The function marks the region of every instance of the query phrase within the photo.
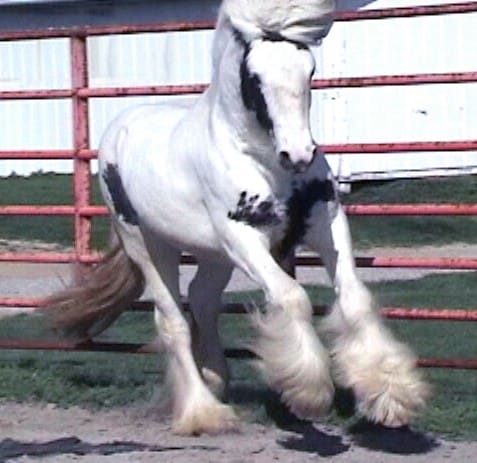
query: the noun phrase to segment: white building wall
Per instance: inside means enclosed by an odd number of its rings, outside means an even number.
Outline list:
[[[477,84],[454,84],[319,90],[313,92],[312,120],[315,136],[320,143],[341,143],[450,140],[477,139]],[[477,60],[477,14],[472,14],[335,23],[322,48],[315,51],[317,62],[317,77],[341,77],[398,74],[475,71]],[[210,61],[211,31],[97,37],[89,39],[90,86],[95,87],[204,83],[210,80]],[[70,103],[67,99],[54,101],[0,101],[0,149],[53,149],[72,148]],[[70,87],[68,39],[0,43],[0,90],[54,88]],[[329,157],[336,174],[344,181],[356,179],[417,175],[454,171],[477,172],[477,152],[467,153],[421,153],[342,155]],[[120,110],[132,104],[184,97],[129,97],[104,99],[96,98],[90,100],[91,142],[94,149],[106,125]],[[27,174],[33,171],[71,171],[72,161],[0,161],[0,175]],[[395,0],[378,0],[363,8],[380,8],[407,5]],[[345,0],[344,9],[349,8],[350,1]]]
[[[340,77],[477,71],[477,64],[477,13],[463,14],[337,23],[333,27],[323,49],[324,63],[333,62],[333,68],[324,71],[326,77]],[[339,89],[333,91],[333,103],[338,129],[330,127],[327,123],[331,118],[324,121],[325,143],[348,143],[426,141],[440,141],[477,139],[477,84],[463,84],[398,86]],[[364,178],[379,178],[477,172],[477,152],[428,153],[368,154],[335,156],[330,159],[343,181]],[[379,0],[364,8],[384,8],[396,6],[408,6],[411,2]],[[339,60],[329,55],[337,51]]]

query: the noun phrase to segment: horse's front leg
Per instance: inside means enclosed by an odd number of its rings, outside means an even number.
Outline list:
[[[378,313],[371,294],[357,276],[354,261],[347,219],[341,206],[337,201],[316,203],[312,211],[311,224],[306,236],[306,244],[320,253],[335,289],[336,299],[330,314],[323,320],[321,332],[330,343],[334,370],[338,383],[345,388],[351,388],[355,393],[358,411],[372,421],[392,427],[405,425],[424,404],[428,393],[428,388],[417,371],[415,358],[409,348],[397,341],[383,323]]]
[[[261,232],[248,225],[237,222],[230,222],[227,226],[224,235],[224,245],[229,255],[236,265],[261,286],[266,295],[266,306],[261,310],[256,310],[251,318],[259,333],[258,339],[252,348],[261,359],[260,366],[269,385],[280,393],[282,401],[300,418],[313,419],[321,416],[328,411],[334,395],[334,389],[329,370],[329,358],[312,325],[312,307],[306,292],[297,282],[283,271],[270,254],[267,239]]]

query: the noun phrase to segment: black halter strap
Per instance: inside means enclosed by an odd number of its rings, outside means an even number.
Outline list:
[[[302,42],[290,39],[284,36],[280,32],[272,31],[264,31],[263,34],[255,39],[253,40],[260,40],[275,42],[287,42],[295,45],[299,49],[309,49],[308,45]],[[247,41],[242,33],[237,29],[233,27],[233,32],[234,36],[239,43],[245,48],[250,48],[250,41]]]

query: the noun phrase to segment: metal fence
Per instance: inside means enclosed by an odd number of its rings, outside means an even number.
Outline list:
[[[74,192],[74,204],[62,206],[1,205],[0,216],[68,216],[74,218],[74,248],[73,252],[0,253],[0,262],[68,263],[75,262],[91,264],[100,261],[101,255],[90,248],[92,217],[107,215],[107,209],[91,204],[90,165],[98,153],[90,148],[89,131],[89,99],[125,96],[198,94],[204,90],[204,84],[136,87],[92,88],[88,85],[88,66],[87,41],[89,37],[117,34],[199,30],[213,28],[214,23],[201,21],[153,24],[63,28],[32,31],[0,32],[0,40],[9,41],[30,39],[67,38],[70,42],[72,87],[68,89],[9,91],[0,92],[0,100],[36,100],[67,99],[71,100],[73,127],[73,149],[51,150],[0,151],[0,160],[13,159],[45,160],[50,159],[68,159],[74,162],[73,186]],[[441,73],[317,79],[312,84],[314,89],[441,84],[457,84],[465,82],[477,82],[477,72]],[[477,140],[449,141],[430,140],[426,142],[372,143],[326,145],[322,147],[326,154],[343,154],[374,153],[378,155],[401,152],[452,152],[477,150]],[[348,215],[428,215],[477,216],[477,204],[389,204],[380,205],[360,204],[346,207]],[[373,21],[389,18],[401,18],[430,15],[447,15],[477,12],[477,2],[416,7],[368,10],[338,13],[336,21]],[[450,258],[358,257],[356,261],[359,267],[477,270],[477,258]],[[0,339],[0,348],[16,349],[69,350],[85,350],[150,353],[150,347],[137,344],[52,342]],[[445,320],[477,322],[477,310],[387,307],[383,309],[383,316],[396,319]],[[477,359],[420,359],[419,364],[424,367],[477,368]],[[0,307],[41,307],[44,299],[0,297]],[[295,265],[322,265],[319,257],[298,255],[295,260]],[[234,304],[226,306],[225,311],[235,313],[243,311],[243,307]],[[248,356],[248,352],[238,349],[230,350],[226,353],[231,356]],[[150,309],[150,305],[137,302],[133,308],[137,310]],[[194,264],[193,257],[183,256],[183,264]],[[324,312],[324,307],[314,307],[317,314]]]

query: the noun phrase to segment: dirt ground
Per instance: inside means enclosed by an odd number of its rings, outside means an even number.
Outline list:
[[[173,435],[166,420],[162,421],[141,409],[126,409],[103,412],[94,412],[78,408],[62,409],[52,405],[43,406],[0,402],[0,463],[53,462],[57,463],[76,462],[86,463],[159,462],[190,463],[198,462],[253,463],[324,461],[332,463],[373,463],[426,462],[441,463],[448,462],[477,462],[477,442],[449,442],[407,430],[387,430],[360,425],[346,431],[323,424],[296,425],[287,429],[253,423],[244,418],[240,432],[236,434],[187,438]],[[0,294],[7,296],[39,296],[48,294],[68,278],[69,268],[61,265],[54,265],[40,269],[37,265],[2,264],[0,268]],[[477,246],[457,245],[443,248],[422,248],[418,251],[404,249],[370,250],[358,255],[399,255],[453,257],[473,257],[477,255]],[[429,272],[424,270],[383,270],[359,269],[365,282],[385,278],[415,278]],[[318,282],[325,277],[314,270],[313,274],[304,270],[298,280]],[[247,289],[247,283],[238,275],[231,284],[231,289]],[[190,278],[190,271],[183,271],[183,286]]]
[[[172,435],[167,423],[155,420],[142,410],[120,410],[93,413],[79,408],[61,409],[51,406],[24,405],[5,403],[0,405],[0,463],[50,462],[54,463],[79,462],[84,463],[133,462],[216,463],[260,463],[322,461],[333,463],[373,463],[426,462],[441,463],[449,461],[460,462],[474,462],[477,455],[477,442],[468,443],[460,442],[456,443],[437,440],[432,437],[403,430],[387,431],[362,427],[347,432],[325,425],[300,425],[288,430],[244,422],[239,433],[215,436],[183,437]]]

